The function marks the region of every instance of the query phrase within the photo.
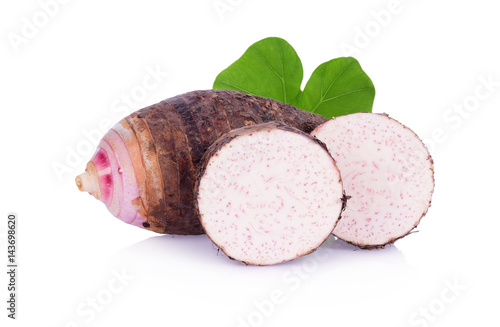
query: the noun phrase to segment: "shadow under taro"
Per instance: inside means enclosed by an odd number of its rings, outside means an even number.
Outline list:
[[[142,266],[158,266],[158,260],[162,259],[162,264],[186,264],[191,265],[195,263],[201,268],[214,265],[238,267],[249,269],[274,269],[284,270],[303,265],[311,261],[318,261],[320,266],[332,268],[349,268],[367,266],[371,267],[384,266],[409,266],[402,252],[393,245],[387,245],[384,249],[366,250],[362,249],[336,238],[332,235],[315,251],[309,254],[291,261],[275,265],[262,267],[247,265],[238,261],[231,260],[205,235],[188,236],[174,235],[161,235],[148,238],[123,249],[115,254],[110,260],[123,261],[133,265]]]

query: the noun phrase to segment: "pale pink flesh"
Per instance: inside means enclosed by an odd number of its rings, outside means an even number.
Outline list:
[[[333,160],[326,150],[315,141],[306,136],[277,129],[270,129],[239,136],[222,147],[210,160],[206,170],[200,181],[198,201],[202,224],[208,236],[231,258],[251,264],[264,265],[274,264],[290,260],[313,251],[330,235],[338,219],[342,206],[342,185],[339,172]]]
[[[347,202],[347,207],[334,231],[334,235],[349,242],[365,247],[381,246],[408,234],[418,223],[429,207],[434,187],[433,170],[433,163],[428,151],[416,134],[395,120],[381,114],[360,113],[335,118],[323,124],[311,133],[325,144],[336,161],[342,175],[346,194],[351,197]]]

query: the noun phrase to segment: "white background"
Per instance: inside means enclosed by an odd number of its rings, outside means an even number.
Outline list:
[[[46,22],[39,1],[11,1],[0,4],[0,69],[1,147],[0,168],[1,262],[6,262],[6,213],[13,211],[19,215],[19,268],[18,321],[6,319],[7,277],[3,272],[0,279],[1,326],[246,326],[423,326],[499,326],[499,184],[500,58],[498,5],[492,0],[459,1],[401,0],[395,9],[389,0],[363,1],[304,1],[220,0],[231,8],[219,16],[213,0],[181,1],[66,1]],[[73,177],[82,172],[92,153],[83,153],[88,131],[96,130],[101,122],[120,120],[125,114],[111,108],[140,86],[150,67],[168,73],[132,107],[127,107],[128,113],[180,93],[211,88],[215,76],[243,53],[252,43],[268,36],[282,36],[295,47],[304,65],[304,83],[319,63],[345,55],[340,46],[347,44],[358,47],[354,55],[377,87],[373,112],[385,112],[412,128],[429,144],[435,163],[436,188],[431,209],[415,233],[382,250],[360,251],[340,241],[327,244],[318,252],[322,257],[307,256],[285,264],[267,267],[251,267],[228,260],[206,237],[161,236],[125,224],[110,215],[103,204],[77,190]],[[379,24],[372,14],[390,9],[394,12]],[[67,169],[59,179],[52,166],[65,165]],[[465,103],[468,108],[461,116],[451,111]],[[32,32],[25,25],[37,18],[38,29]],[[481,79],[495,82],[489,91],[482,86]],[[114,275],[125,274],[134,279],[119,282]],[[12,38],[25,36],[22,44],[13,47]],[[96,310],[87,306],[90,298],[98,298]],[[369,36],[363,40],[359,32],[368,29]],[[82,158],[67,158],[75,150]]]

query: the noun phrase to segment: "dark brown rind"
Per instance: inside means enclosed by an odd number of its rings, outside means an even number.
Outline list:
[[[126,118],[136,133],[143,136],[145,147],[141,147],[145,167],[151,167],[147,173],[146,188],[148,195],[145,205],[148,215],[145,228],[160,233],[187,235],[204,234],[195,205],[194,187],[198,176],[200,162],[207,149],[222,135],[234,129],[266,122],[277,121],[298,129],[307,134],[329,119],[319,115],[305,111],[271,99],[254,96],[235,91],[219,90],[206,90],[204,91],[195,91],[174,97],[140,110]],[[160,172],[162,177],[162,184],[152,185],[153,179]],[[147,143],[144,138],[144,125],[151,136]],[[140,127],[140,131],[135,130]]]
[[[238,137],[265,130],[278,129],[299,134],[304,136],[312,140],[321,146],[332,160],[337,170],[339,169],[336,165],[335,160],[328,151],[326,145],[318,139],[296,128],[294,128],[278,121],[274,121],[251,126],[247,126],[232,130],[222,136],[213,143],[205,153],[200,162],[199,166],[198,177],[196,181],[194,190],[196,212],[199,212],[198,202],[199,188],[200,182],[210,162],[210,160],[217,152],[234,139]],[[339,199],[342,201],[342,208],[330,234],[323,240],[321,242],[319,246],[306,252],[301,254],[299,257],[310,254],[317,250],[329,237],[335,228],[340,219],[345,206],[346,201],[344,192],[342,192],[342,198]],[[209,234],[206,234],[218,248],[230,259],[235,261],[239,261],[226,253],[225,249],[214,242],[213,241]],[[250,265],[261,265],[253,262],[241,261],[243,264]],[[339,171],[339,182],[342,186],[342,179]]]

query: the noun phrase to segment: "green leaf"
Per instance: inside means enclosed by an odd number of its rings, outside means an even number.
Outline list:
[[[227,89],[240,91],[251,94],[270,98],[287,103],[294,102],[297,97],[301,92],[300,87],[303,77],[303,70],[301,62],[297,54],[291,45],[283,39],[274,37],[270,37],[257,42],[250,46],[240,58],[217,76],[213,86],[214,89]]]
[[[314,71],[306,85],[303,94],[297,107],[328,117],[344,115],[357,112],[371,112],[375,94],[375,89],[373,84],[369,77],[365,74],[357,60],[351,57],[343,57],[334,59],[322,64]]]
[[[251,94],[270,98],[293,105],[302,109],[317,113],[329,118],[356,112],[371,112],[375,93],[374,86],[370,79],[362,69],[356,59],[350,57],[334,59],[322,64],[314,71],[303,92],[299,89],[303,78],[303,68],[299,57],[291,45],[285,40],[275,37],[270,37],[257,42],[250,46],[244,54],[235,62],[218,75],[213,85],[213,89],[222,89],[235,90]]]

